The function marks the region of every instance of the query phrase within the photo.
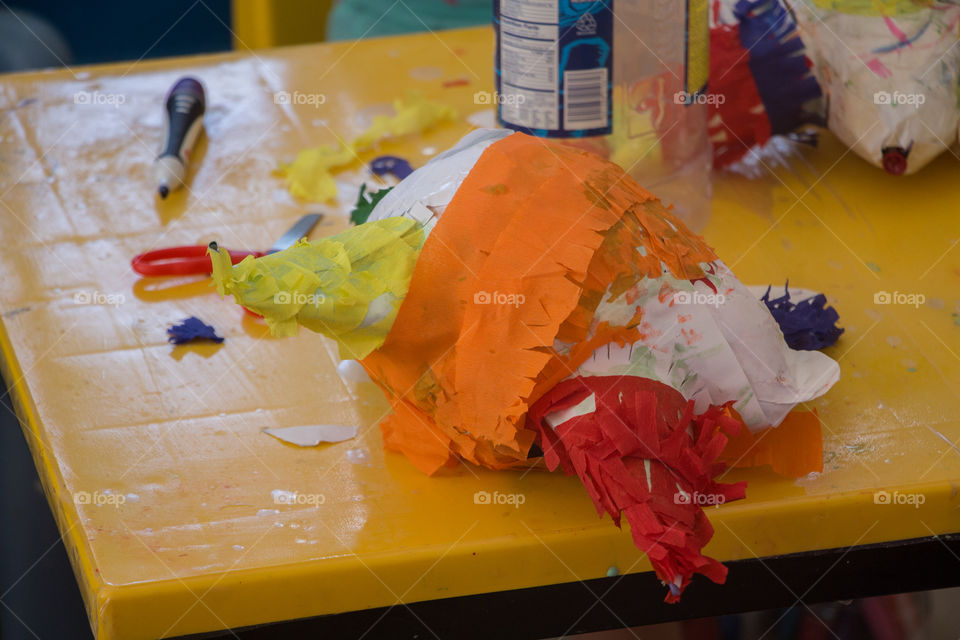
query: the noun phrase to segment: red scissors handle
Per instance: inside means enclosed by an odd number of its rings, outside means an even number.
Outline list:
[[[131,262],[132,269],[140,275],[148,276],[196,275],[209,274],[213,271],[211,260],[207,253],[207,246],[201,245],[171,247],[145,252],[134,257]],[[236,251],[228,250],[233,264],[240,262],[246,256],[260,257],[267,254],[263,251]]]

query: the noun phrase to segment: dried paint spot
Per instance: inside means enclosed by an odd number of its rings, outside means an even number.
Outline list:
[[[871,261],[867,261],[869,262],[866,262],[866,266],[876,273],[880,273],[881,269],[879,265]]]
[[[483,191],[492,195],[502,195],[508,193],[509,189],[503,184],[495,184],[493,185],[489,185],[483,188]]]
[[[409,71],[409,75],[412,79],[422,81],[434,81],[443,77],[443,71],[441,68],[433,66],[423,66],[421,67],[415,67]]]

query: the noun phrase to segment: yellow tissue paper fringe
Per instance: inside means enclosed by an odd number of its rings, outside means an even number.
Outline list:
[[[286,179],[289,191],[295,196],[309,201],[320,202],[336,198],[337,187],[332,175],[332,170],[348,165],[356,159],[359,153],[371,149],[380,141],[389,138],[421,133],[443,121],[456,119],[457,115],[455,110],[445,105],[427,100],[419,91],[409,91],[404,97],[394,100],[395,116],[380,115],[375,117],[370,127],[346,146],[322,145],[318,147],[300,151],[293,163],[279,166],[279,171]]]
[[[362,359],[382,344],[393,323],[400,305],[406,295],[412,273],[424,241],[424,233],[418,222],[404,218],[389,218],[352,227],[341,233],[312,243],[303,240],[289,249],[258,258],[248,257],[232,266],[229,253],[212,245],[208,252],[212,260],[214,281],[221,295],[232,294],[238,303],[263,316],[275,336],[296,335],[299,324],[338,341],[341,358]]]

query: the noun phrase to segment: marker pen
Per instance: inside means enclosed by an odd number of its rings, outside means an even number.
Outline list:
[[[190,77],[182,77],[171,89],[166,102],[166,122],[165,145],[155,162],[157,190],[161,198],[166,198],[170,191],[182,186],[192,149],[198,138],[202,129],[202,119],[205,108],[205,97],[203,87],[199,81]]]

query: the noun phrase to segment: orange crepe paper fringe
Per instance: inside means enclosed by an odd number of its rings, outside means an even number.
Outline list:
[[[732,467],[740,468],[769,465],[773,471],[781,475],[794,478],[804,476],[812,472],[823,472],[823,445],[820,419],[816,411],[795,411],[788,414],[784,421],[777,427],[751,433],[749,429],[743,428],[737,435],[730,437],[729,442],[719,459]],[[736,412],[731,410],[735,418],[740,419]]]
[[[593,313],[607,289],[621,293],[643,276],[659,277],[663,265],[678,278],[695,279],[705,277],[700,265],[717,258],[711,249],[617,166],[592,154],[516,133],[488,147],[457,192],[423,247],[405,300],[385,344],[362,361],[366,369],[387,394],[395,411],[381,423],[386,448],[404,453],[420,470],[431,474],[461,458],[495,470],[524,464],[536,433],[523,425],[528,406],[578,366],[597,348],[609,342],[635,341],[641,318],[635,316],[626,327],[593,326]]]

